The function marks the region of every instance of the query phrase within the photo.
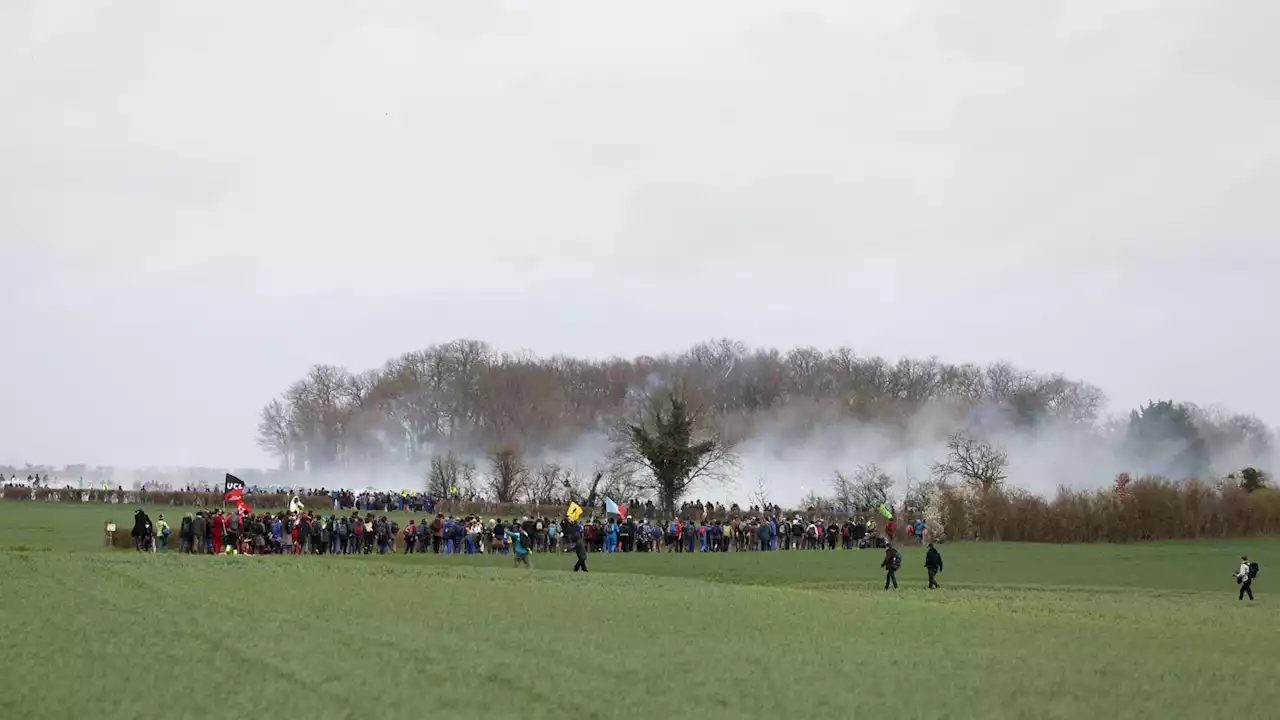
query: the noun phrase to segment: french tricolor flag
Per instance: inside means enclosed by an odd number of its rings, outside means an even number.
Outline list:
[[[607,515],[616,515],[625,521],[627,513],[627,507],[618,505],[611,499],[605,496],[605,507]]]

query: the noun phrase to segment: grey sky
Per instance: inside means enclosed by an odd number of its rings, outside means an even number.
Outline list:
[[[465,336],[501,347],[588,355],[658,353],[721,335],[760,345],[850,345],[864,353],[982,362],[1001,359],[1098,383],[1119,410],[1153,397],[1174,397],[1280,418],[1272,312],[1280,249],[1274,238],[1280,183],[1280,5],[1274,2],[758,2],[237,2],[205,3],[8,0],[0,11],[0,278],[0,462],[268,465],[253,439],[258,408],[317,361],[367,369],[402,351]]]

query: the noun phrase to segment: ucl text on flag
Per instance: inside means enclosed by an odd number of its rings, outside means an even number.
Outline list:
[[[225,474],[224,489],[224,501],[239,501],[244,493],[245,484],[244,481],[229,473]]]

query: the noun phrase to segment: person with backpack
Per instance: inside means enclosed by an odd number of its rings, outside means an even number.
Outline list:
[[[929,582],[928,587],[930,589],[941,587],[936,581],[936,575],[942,571],[943,567],[943,563],[942,558],[938,550],[934,547],[933,543],[929,543],[925,559],[925,566],[927,570]]]
[[[311,524],[310,547],[312,554],[323,554],[328,545],[328,527],[323,516],[318,513],[312,518]]]
[[[619,530],[617,523],[612,518],[608,518],[604,530],[604,551],[608,553],[613,553],[617,551]]]
[[[889,589],[891,583],[894,589],[898,589],[898,584],[896,578],[896,572],[901,567],[902,561],[902,557],[899,551],[889,542],[886,547],[885,556],[881,566],[886,570],[885,589]]]
[[[405,554],[412,554],[415,549],[414,545],[415,543],[417,530],[415,520],[411,518],[408,525],[404,530]]]
[[[1247,557],[1242,555],[1241,558],[1241,563],[1238,570],[1235,574],[1237,581],[1240,587],[1238,599],[1242,601],[1247,593],[1251,602],[1254,598],[1251,587],[1253,581],[1257,576],[1259,567],[1257,562],[1250,562]]]
[[[514,531],[509,529],[505,531],[506,536],[511,540],[514,557],[514,563],[517,567],[522,564],[531,571],[530,552],[529,548],[532,546],[532,540],[527,531],[519,524],[513,523]]]
[[[350,529],[348,518],[344,516],[339,516],[336,523],[335,536],[337,540],[337,549],[333,554],[350,554],[350,545],[349,543]]]
[[[756,529],[756,535],[759,542],[761,551],[770,551],[773,538],[773,526],[767,522],[761,522]]]
[[[168,551],[168,541],[171,530],[169,525],[165,520],[164,515],[160,514],[155,526],[156,530],[156,539],[159,551]]]

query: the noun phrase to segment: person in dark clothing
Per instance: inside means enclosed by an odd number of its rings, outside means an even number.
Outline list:
[[[193,533],[193,518],[189,513],[184,516],[181,522],[179,534],[180,542],[180,552],[186,554],[192,553]]]
[[[135,546],[138,551],[143,551],[151,549],[151,539],[154,531],[153,526],[148,516],[142,509],[138,509],[135,513],[135,522],[131,534],[135,541]]]
[[[881,566],[886,570],[885,589],[889,589],[890,585],[894,588],[898,588],[898,584],[896,578],[896,572],[899,568],[901,564],[901,556],[890,541],[887,545],[884,559]]]
[[[622,552],[630,552],[634,549],[633,545],[636,529],[633,521],[629,519],[620,525],[619,538],[619,550]]]
[[[536,548],[536,540],[539,536],[539,532],[537,526],[537,521],[531,517],[527,517],[522,520],[518,527],[514,528],[518,533],[523,530],[534,546],[526,548],[529,552],[533,552]]]
[[[208,524],[204,511],[197,512],[192,524],[193,544],[193,551],[198,554],[204,554],[208,546],[207,538]]]
[[[851,530],[854,545],[860,549],[865,549],[865,544],[866,530],[865,523],[859,519],[855,519],[852,525]]]
[[[267,531],[266,526],[261,516],[254,516],[249,523],[249,535],[253,554],[260,555],[266,553],[266,541]]]
[[[927,570],[929,583],[927,587],[931,589],[940,587],[936,580],[936,575],[942,571],[943,567],[943,561],[940,552],[934,547],[933,543],[929,543],[925,559],[925,566]]]
[[[326,537],[327,527],[324,523],[323,517],[318,514],[312,519],[311,526],[310,550],[312,554],[322,554],[328,544]]]
[[[572,521],[566,515],[566,522],[564,526],[564,535],[566,540],[573,548],[577,558],[573,571],[578,573],[578,571],[587,572],[587,568],[586,564],[587,554],[585,545],[580,528],[577,523]]]

